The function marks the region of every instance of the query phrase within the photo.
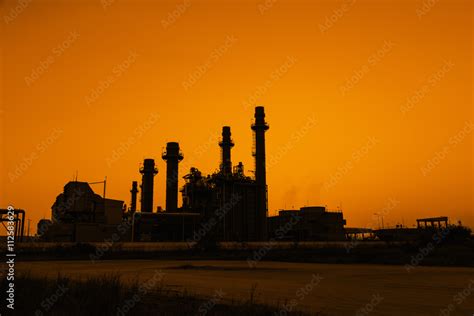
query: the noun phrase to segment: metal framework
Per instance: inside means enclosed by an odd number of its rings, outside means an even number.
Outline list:
[[[15,224],[14,235],[15,241],[17,241],[22,242],[24,238],[24,229],[25,215],[25,211],[20,209],[15,209],[13,210],[14,214],[14,218],[13,221]],[[0,219],[1,223],[7,232],[8,232],[7,226],[6,226],[5,222],[9,222],[10,220],[8,217],[10,211],[7,209],[0,209]]]

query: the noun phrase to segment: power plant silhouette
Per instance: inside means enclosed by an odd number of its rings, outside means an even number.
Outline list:
[[[57,241],[101,241],[126,227],[119,237],[123,240],[142,241],[193,241],[197,242],[209,240],[222,241],[264,241],[270,238],[287,239],[297,238],[323,240],[344,240],[344,221],[341,212],[327,212],[324,207],[307,207],[300,210],[282,210],[278,216],[268,217],[268,197],[265,156],[265,134],[269,127],[265,119],[265,109],[257,105],[251,127],[253,134],[253,145],[252,152],[255,162],[255,177],[245,175],[243,162],[232,165],[232,149],[234,145],[230,126],[223,126],[222,137],[218,144],[221,149],[220,165],[217,172],[204,176],[196,167],[191,167],[188,174],[184,175],[185,184],[180,190],[182,197],[182,206],[178,208],[178,196],[179,164],[184,158],[178,143],[168,142],[161,158],[166,162],[166,205],[164,210],[158,207],[155,213],[153,207],[154,179],[158,172],[153,158],[145,159],[139,171],[142,176],[140,190],[137,181],[132,181],[130,207],[126,210],[122,201],[108,199],[93,192],[88,183],[75,181],[68,182],[52,207],[52,221],[42,220],[37,227],[44,240]],[[279,227],[292,226],[284,235],[276,234]],[[137,196],[140,191],[140,211],[137,210]]]
[[[396,228],[383,228],[374,230],[369,228],[344,228],[346,223],[342,211],[328,212],[324,206],[305,206],[300,209],[280,210],[277,216],[268,217],[268,194],[266,178],[266,162],[265,133],[270,129],[265,119],[264,107],[256,106],[254,116],[254,121],[251,125],[253,136],[252,154],[254,158],[254,177],[245,175],[243,162],[232,165],[232,149],[235,145],[229,125],[222,128],[222,137],[218,144],[221,149],[220,164],[217,172],[204,176],[196,167],[191,167],[188,173],[183,176],[185,183],[180,190],[178,186],[179,174],[179,163],[185,158],[177,142],[168,142],[161,158],[166,162],[166,201],[165,210],[158,206],[154,212],[153,202],[154,190],[154,179],[158,172],[154,159],[145,159],[139,171],[142,176],[140,189],[137,181],[132,181],[130,206],[127,210],[123,201],[105,198],[105,190],[106,180],[92,183],[73,181],[66,184],[53,205],[51,220],[43,219],[38,224],[38,234],[43,241],[59,241],[88,242],[109,240],[119,241],[185,241],[189,242],[232,241],[244,242],[249,241],[340,241],[358,239],[377,239],[389,241],[398,240],[403,241],[416,240],[448,226],[448,217],[418,219],[418,228],[408,228],[398,224]],[[89,184],[104,183],[104,196],[94,193]],[[182,206],[178,208],[178,190],[182,196]],[[140,210],[137,209],[137,196],[140,191]],[[24,229],[20,229],[16,234],[22,239]],[[17,222],[22,225],[24,220],[17,215]],[[426,223],[422,228],[419,223]]]
[[[42,220],[39,224],[38,230],[45,240],[58,241],[101,241],[115,233],[123,241],[192,241],[197,242],[210,240],[219,241],[264,241],[270,238],[281,240],[345,240],[343,212],[329,212],[323,207],[305,207],[300,210],[281,210],[278,216],[268,217],[268,194],[266,178],[266,165],[265,134],[270,128],[265,119],[264,107],[256,106],[254,116],[254,122],[250,125],[253,132],[253,144],[252,153],[255,162],[254,177],[247,176],[244,171],[244,165],[240,162],[233,166],[231,152],[234,145],[231,135],[231,128],[227,126],[222,127],[222,138],[218,144],[221,149],[220,165],[218,171],[209,175],[203,175],[196,167],[191,167],[188,174],[184,175],[185,184],[180,190],[182,197],[182,206],[178,209],[178,197],[179,163],[185,158],[177,142],[169,142],[161,156],[166,163],[166,205],[164,211],[160,208],[154,211],[153,201],[154,191],[154,179],[158,172],[153,158],[145,159],[139,171],[142,177],[139,191],[137,181],[132,182],[130,207],[126,210],[122,201],[108,199],[95,194],[86,182],[73,181],[68,183],[52,207],[52,221]],[[140,210],[137,210],[137,194],[140,190]]]

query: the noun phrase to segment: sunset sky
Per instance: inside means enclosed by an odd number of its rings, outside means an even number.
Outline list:
[[[10,205],[25,209],[35,232],[38,219],[51,217],[51,206],[65,184],[78,172],[78,180],[92,182],[107,179],[107,197],[122,200],[129,206],[131,182],[140,180],[138,169],[144,158],[155,158],[159,172],[155,179],[154,207],[164,206],[166,166],[160,155],[167,141],[178,141],[185,157],[180,166],[181,177],[194,165],[206,174],[218,169],[220,149],[217,144],[222,126],[230,124],[235,145],[232,153],[233,165],[242,160],[248,175],[253,168],[251,123],[255,105],[264,105],[270,129],[267,133],[267,180],[269,188],[269,214],[273,216],[279,209],[324,204],[331,210],[342,209],[349,227],[378,227],[378,220],[373,213],[384,214],[385,226],[403,223],[412,227],[416,218],[447,215],[453,223],[459,221],[474,227],[474,167],[473,46],[473,5],[471,0],[407,1],[289,1],[277,0],[241,1],[36,0],[10,1],[1,1],[0,24],[0,127],[0,208]],[[94,190],[101,195],[102,186],[95,185]]]

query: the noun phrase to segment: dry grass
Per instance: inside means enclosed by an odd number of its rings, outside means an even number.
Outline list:
[[[28,273],[19,275],[15,278],[15,312],[7,315],[66,315],[70,316],[85,315],[175,315],[281,315],[279,307],[263,305],[256,302],[254,293],[250,293],[248,301],[224,300],[212,301],[212,298],[201,297],[184,291],[173,291],[168,289],[161,282],[143,292],[140,284],[136,283],[129,285],[121,281],[120,277],[114,274],[80,280],[73,279],[60,275],[53,279],[44,277],[40,278],[34,277]],[[294,311],[282,314],[286,315],[307,315],[302,312]],[[6,289],[7,284],[4,277],[2,283],[2,292]]]

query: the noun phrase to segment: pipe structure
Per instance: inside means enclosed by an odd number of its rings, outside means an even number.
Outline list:
[[[142,174],[141,195],[141,212],[147,212],[151,213],[153,210],[153,203],[154,181],[154,176],[158,173],[158,169],[155,167],[155,163],[153,159],[145,159],[143,165],[140,169],[140,173]]]
[[[179,148],[179,143],[175,142],[168,142],[167,144],[166,151],[162,155],[162,159],[167,162],[166,199],[166,211],[176,211],[178,208],[178,175],[179,177],[178,164],[184,157]]]
[[[268,210],[267,197],[266,171],[265,144],[265,132],[269,129],[269,125],[265,121],[264,106],[257,106],[255,109],[255,122],[250,126],[254,133],[255,147],[254,155],[255,159],[255,178],[258,192],[257,195],[257,221],[258,239],[262,240],[266,240],[266,219]]]
[[[138,189],[138,185],[137,181],[133,181],[132,184],[132,188],[130,192],[131,192],[131,203],[130,210],[133,214],[134,213],[136,212],[137,198]]]
[[[222,174],[227,175],[231,175],[232,173],[231,150],[234,145],[234,143],[231,138],[231,130],[229,126],[224,126],[222,129],[222,140],[218,143],[221,148],[221,159],[220,170]]]

